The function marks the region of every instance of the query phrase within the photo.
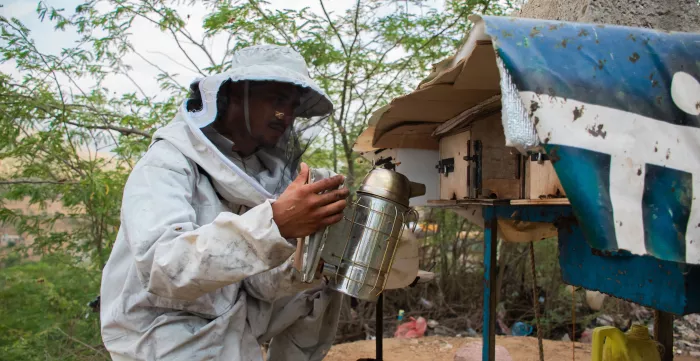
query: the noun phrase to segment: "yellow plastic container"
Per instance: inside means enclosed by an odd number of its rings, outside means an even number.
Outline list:
[[[599,327],[593,330],[592,345],[592,361],[661,361],[660,355],[656,342],[649,337],[649,332],[647,327],[639,325],[633,325],[627,333],[624,333],[618,329],[610,326]]]

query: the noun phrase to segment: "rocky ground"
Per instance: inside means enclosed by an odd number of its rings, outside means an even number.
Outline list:
[[[455,355],[460,348],[472,343],[480,343],[482,339],[462,337],[460,338],[454,337],[430,336],[418,339],[384,339],[384,361],[455,361]],[[575,343],[572,352],[572,343],[568,342],[544,340],[544,360],[549,361],[561,361],[570,360],[587,361],[591,360],[590,344]],[[498,336],[496,344],[504,347],[513,361],[539,361],[537,339],[533,337],[502,337]],[[375,342],[371,340],[335,345],[330,351],[324,361],[356,361],[365,358],[375,358]],[[674,361],[699,361],[700,357],[682,356],[676,356]],[[480,356],[474,360],[481,360]]]

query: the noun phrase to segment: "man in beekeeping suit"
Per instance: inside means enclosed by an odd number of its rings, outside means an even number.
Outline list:
[[[302,147],[293,127],[296,119],[317,119],[331,113],[333,107],[329,98],[309,76],[304,59],[291,49],[275,46],[255,46],[238,50],[226,72],[202,78],[191,85],[191,94],[168,125],[156,131],[149,149],[132,171],[124,189],[120,229],[112,252],[103,272],[101,292],[101,332],[105,346],[114,360],[215,360],[238,361],[262,360],[261,344],[269,341],[268,360],[320,360],[325,356],[335,338],[342,294],[328,290],[322,277],[310,284],[301,282],[300,275],[293,266],[296,240],[340,221],[349,191],[342,186],[343,176],[337,175],[306,185],[309,168],[299,162]]]

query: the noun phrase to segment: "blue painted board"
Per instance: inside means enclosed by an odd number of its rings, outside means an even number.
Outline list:
[[[567,228],[559,228],[559,260],[563,279],[565,283],[591,290],[595,290],[642,305],[678,315],[682,315],[700,312],[700,266],[661,260],[651,256],[641,256],[618,252],[609,252],[593,250],[585,240],[580,227],[576,224],[569,224]]]

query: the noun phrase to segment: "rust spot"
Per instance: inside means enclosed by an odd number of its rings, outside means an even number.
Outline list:
[[[698,223],[697,227],[700,228],[700,223]]]
[[[551,25],[547,28],[551,31],[559,29],[558,28],[558,27],[555,23],[554,25]]]
[[[629,58],[629,59],[632,63],[636,63],[640,58],[639,54],[636,52],[634,52]]]
[[[539,103],[533,100],[530,105],[530,115],[532,116],[539,108]]]
[[[547,137],[544,139],[544,144],[548,144],[548,143],[550,139],[551,138]]]
[[[568,39],[564,38],[566,39],[562,40],[561,45],[565,48],[567,47]]]
[[[639,169],[638,167],[637,175],[640,176],[642,175],[642,171],[641,166]]]
[[[512,33],[508,32],[504,30],[503,29],[502,34],[503,38],[508,38],[513,37]]]
[[[579,51],[582,49],[582,45],[580,45],[577,47],[577,51],[578,49]]]
[[[658,81],[656,80],[652,80],[652,87],[657,87],[658,85]]]
[[[696,106],[696,110],[700,110],[700,101],[698,102],[697,102],[695,106]]]
[[[600,43],[598,39],[596,39],[595,43],[596,41],[596,44],[599,44]]]
[[[634,34],[629,34],[627,38],[630,40],[637,42],[636,41],[636,36],[635,38]]]
[[[182,231],[182,227],[179,226],[175,228],[175,231]]]
[[[584,111],[585,105],[582,105],[580,109],[577,106],[573,111],[574,121],[575,121],[581,117],[583,115]]]
[[[662,97],[663,96],[657,96],[656,99],[657,104],[660,105],[661,105]]]
[[[649,77],[649,80],[652,80],[655,74],[655,72],[652,72]]]
[[[587,128],[588,133],[593,136],[596,137],[600,136],[604,139],[606,138],[607,132],[602,130],[604,126],[603,124],[599,124],[597,127],[593,126],[589,128]]]
[[[605,65],[607,62],[607,60],[603,59],[604,60],[599,60],[598,63],[598,69],[603,69]]]
[[[538,124],[540,120],[539,117],[534,117],[534,125],[537,125]]]
[[[557,163],[560,159],[560,157],[558,155],[558,146],[554,146],[548,153],[548,155],[552,164],[553,164]]]
[[[533,27],[533,28],[530,33],[529,36],[534,38],[536,36],[540,34],[540,30],[536,27]]]
[[[658,143],[657,141],[654,148],[654,152],[658,152]]]
[[[670,153],[670,149],[671,148],[667,149],[666,156],[667,161],[670,157],[671,151]]]
[[[579,33],[578,34],[579,37],[586,36],[590,35],[589,34],[585,29],[581,29]]]

